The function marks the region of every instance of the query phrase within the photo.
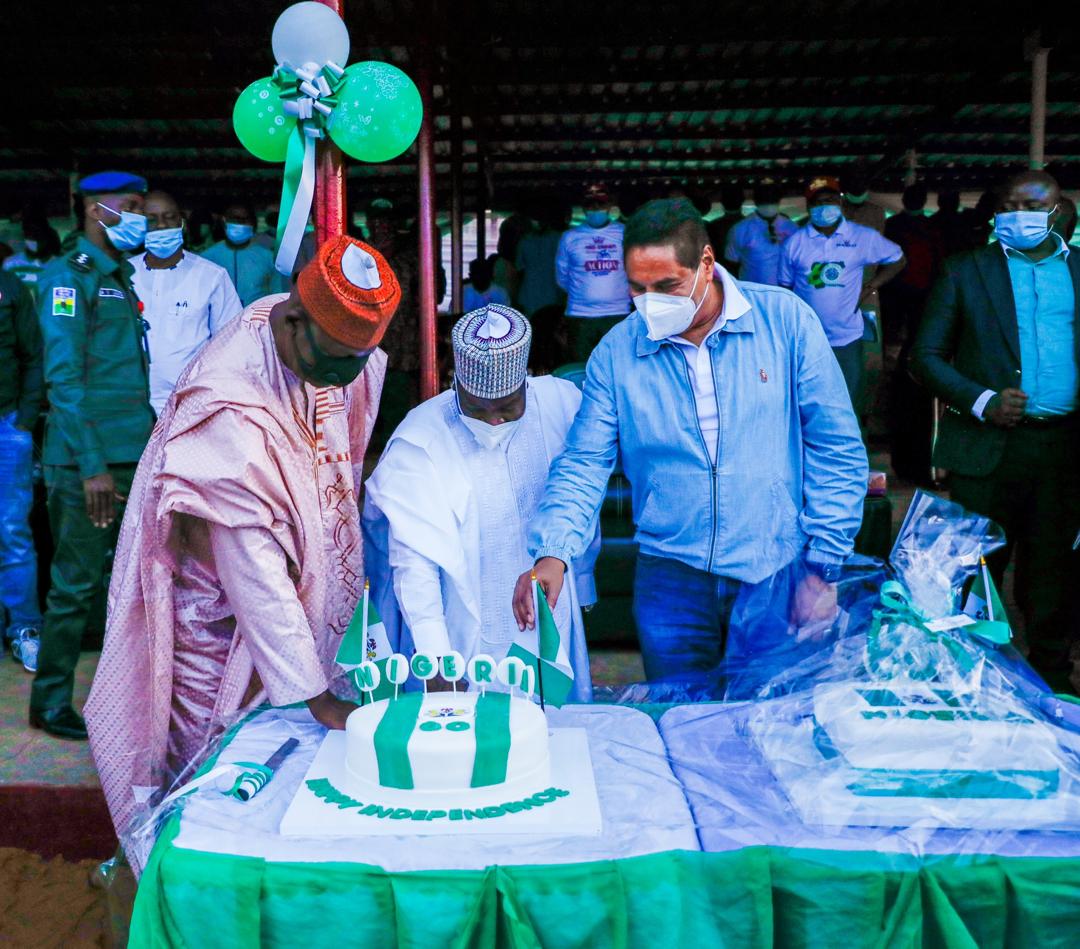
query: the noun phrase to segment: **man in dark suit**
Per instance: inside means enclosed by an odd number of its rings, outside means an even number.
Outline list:
[[[912,355],[913,371],[947,406],[935,448],[934,463],[950,472],[951,497],[969,509],[994,519],[1005,529],[1008,545],[988,559],[998,585],[1013,550],[1017,552],[1016,594],[1024,614],[1031,663],[1056,690],[1068,689],[1069,651],[1076,629],[1076,557],[1071,548],[1080,520],[1080,492],[1077,393],[1080,340],[1076,325],[1080,300],[1080,259],[1051,228],[1059,214],[1060,188],[1049,174],[1033,171],[1016,175],[1005,188],[995,223],[996,243],[948,259],[930,296]]]

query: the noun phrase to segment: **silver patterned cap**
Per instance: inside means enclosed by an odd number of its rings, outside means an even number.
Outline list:
[[[532,328],[525,316],[513,308],[497,304],[490,304],[466,314],[453,326],[452,335],[456,384],[476,398],[491,399],[503,398],[516,392],[525,381],[532,334]]]

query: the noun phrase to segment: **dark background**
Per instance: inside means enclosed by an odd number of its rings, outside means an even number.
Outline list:
[[[579,192],[584,182],[602,179],[625,198],[671,183],[711,193],[724,184],[773,177],[797,192],[812,173],[868,170],[878,191],[900,188],[908,149],[917,149],[920,174],[930,185],[979,190],[1027,161],[1030,108],[1030,47],[1037,41],[1050,48],[1046,154],[1051,169],[1067,188],[1080,186],[1080,36],[1063,4],[873,0],[674,3],[655,0],[515,0],[345,0],[354,62],[373,58],[395,63],[416,79],[418,62],[428,48],[433,70],[439,210],[448,207],[451,114],[461,115],[467,210],[485,190],[488,208],[509,209],[525,191]],[[279,197],[282,166],[262,163],[242,149],[231,130],[232,105],[241,88],[273,71],[270,32],[285,0],[210,3],[84,2],[5,4],[0,20],[5,108],[0,116],[0,217],[30,202],[44,204],[48,214],[67,214],[70,179],[108,167],[131,168],[192,204],[216,207],[238,193],[260,203]],[[348,162],[351,206],[379,193],[405,205],[415,201],[415,148],[397,160],[377,167]]]

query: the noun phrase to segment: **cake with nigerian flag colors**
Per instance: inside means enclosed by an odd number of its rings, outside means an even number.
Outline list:
[[[467,805],[488,796],[506,798],[544,790],[552,774],[546,704],[562,705],[573,682],[568,660],[560,651],[560,640],[546,602],[539,603],[536,651],[513,647],[501,661],[480,654],[467,661],[456,651],[438,657],[418,653],[409,658],[390,649],[381,621],[371,603],[368,585],[338,652],[337,663],[347,669],[362,698],[362,704],[347,720],[345,740],[345,775],[350,791],[365,800],[394,798],[415,804],[429,798],[445,801],[449,795]],[[428,683],[438,676],[451,690],[429,692]],[[408,679],[422,683],[423,691],[404,691]]]
[[[489,691],[484,694],[473,692],[408,693],[397,699],[385,699],[359,709],[348,718],[346,733],[346,770],[353,791],[373,797],[390,789],[414,792],[416,797],[433,796],[444,798],[448,793],[497,788],[503,797],[515,797],[546,788],[550,777],[548,726],[545,714],[536,704],[504,692]]]
[[[545,711],[530,700],[535,684],[535,670],[513,656],[496,663],[490,656],[476,656],[466,665],[459,653],[434,658],[418,652],[409,662],[402,655],[392,656],[385,665],[385,677],[396,685],[409,673],[426,682],[437,673],[456,686],[454,691],[403,692],[363,705],[350,715],[346,723],[345,768],[350,791],[366,799],[404,796],[414,803],[460,798],[467,804],[492,792],[502,799],[525,796],[546,788],[550,778],[549,732]],[[384,676],[373,663],[365,663],[355,673],[363,691],[374,694]],[[457,689],[467,669],[471,690]],[[499,685],[510,689],[502,692],[490,687]]]
[[[510,651],[500,659],[480,653],[467,661],[456,651],[436,656],[418,652],[409,657],[393,649],[366,592],[338,650],[337,660],[360,693],[361,704],[347,717],[344,730],[328,730],[279,828],[284,836],[329,837],[550,834],[555,827],[562,836],[599,835],[602,823],[588,736],[581,727],[549,727],[547,708],[561,706],[566,697],[558,647],[544,638],[544,603],[540,605],[534,650]]]

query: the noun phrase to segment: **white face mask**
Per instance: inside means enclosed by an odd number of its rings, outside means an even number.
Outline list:
[[[633,298],[634,307],[644,318],[648,327],[648,338],[657,341],[681,334],[691,325],[707,294],[704,294],[701,301],[695,304],[694,296],[700,275],[699,265],[690,294],[686,296],[654,292],[643,293]]]
[[[513,435],[517,428],[520,420],[506,421],[493,425],[482,420],[470,417],[461,412],[460,420],[486,450],[493,450],[499,448]]]

